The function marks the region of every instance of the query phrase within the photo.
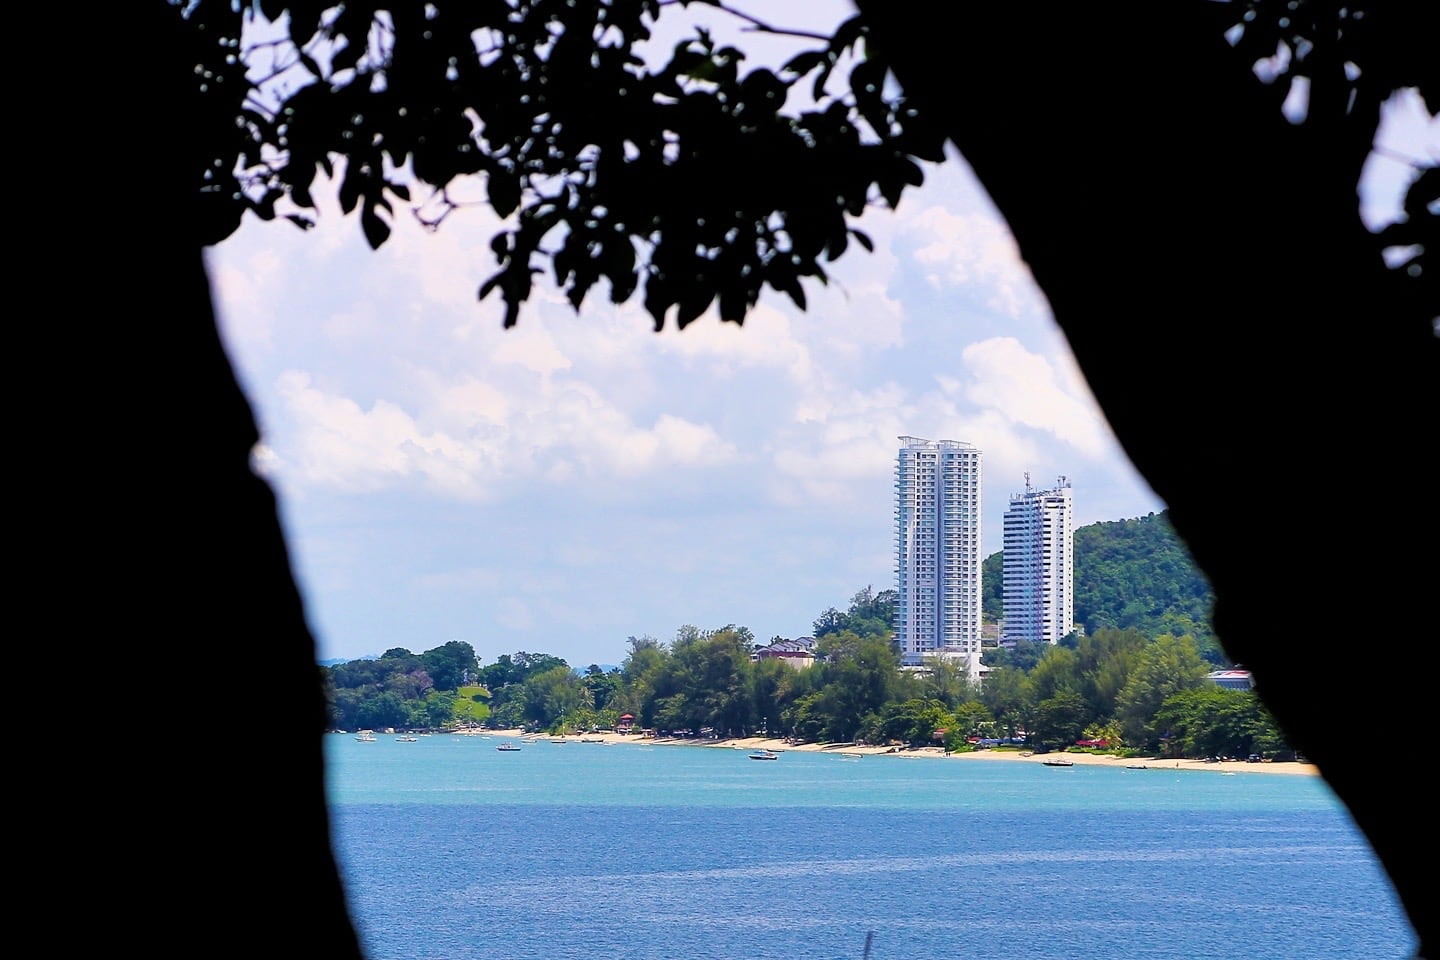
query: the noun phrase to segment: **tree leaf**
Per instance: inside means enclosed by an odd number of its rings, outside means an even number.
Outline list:
[[[347,215],[354,211],[360,196],[360,185],[359,178],[351,173],[349,168],[338,192],[338,198],[342,212]]]
[[[361,226],[367,241],[372,249],[377,249],[387,240],[392,228],[377,214],[375,205],[367,203],[361,210]]]
[[[522,193],[519,179],[505,170],[499,168],[491,170],[487,177],[487,195],[491,206],[499,217],[507,217],[518,208]]]
[[[782,68],[782,72],[802,76],[829,61],[829,55],[823,51],[810,51],[799,54],[786,63]]]

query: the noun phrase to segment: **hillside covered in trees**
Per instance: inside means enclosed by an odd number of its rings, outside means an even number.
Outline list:
[[[1212,589],[1170,524],[1167,511],[1138,518],[1103,522],[1078,528],[1075,533],[1074,618],[1077,628],[1092,633],[1106,628],[1135,629],[1149,635],[1192,635],[1205,660],[1221,666],[1227,662],[1211,627]],[[985,558],[982,574],[984,619],[994,623],[1003,618],[1002,551]]]
[[[1135,519],[1104,522],[1078,528],[1075,534],[1075,621],[1092,634],[1104,628],[1135,629],[1154,636],[1164,633],[1194,636],[1206,657],[1219,663],[1224,657],[1215,640],[1210,619],[1214,597],[1210,586],[1175,532],[1166,511]]]

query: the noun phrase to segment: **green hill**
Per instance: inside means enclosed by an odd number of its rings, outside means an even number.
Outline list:
[[[1226,662],[1210,626],[1214,592],[1168,521],[1168,511],[1139,518],[1104,522],[1078,528],[1075,533],[1075,622],[1089,634],[1104,628],[1137,629],[1154,637],[1165,633],[1194,636],[1205,658],[1218,664]],[[1002,552],[987,557],[982,572],[985,618],[993,622],[1003,615]]]

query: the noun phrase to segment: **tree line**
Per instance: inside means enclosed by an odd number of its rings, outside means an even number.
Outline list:
[[[892,592],[866,588],[854,594],[846,611],[828,610],[816,619],[814,664],[798,669],[777,658],[755,658],[758,643],[749,629],[731,624],[710,631],[683,625],[668,642],[649,636],[631,637],[622,666],[576,668],[553,655],[518,652],[481,667],[470,645],[456,640],[419,656],[396,648],[375,661],[355,661],[326,669],[336,727],[447,726],[462,712],[491,727],[570,733],[613,728],[628,713],[637,727],[685,736],[785,736],[803,742],[941,745],[952,752],[973,749],[981,742],[1020,739],[1036,750],[1066,749],[1081,741],[1099,741],[1123,753],[1185,757],[1283,755],[1287,748],[1279,728],[1252,691],[1223,689],[1206,678],[1213,665],[1202,656],[1194,637],[1108,627],[1036,649],[986,650],[984,682],[973,684],[963,664],[939,660],[918,671],[902,669],[884,611]],[[429,665],[436,664],[455,689],[442,689]]]

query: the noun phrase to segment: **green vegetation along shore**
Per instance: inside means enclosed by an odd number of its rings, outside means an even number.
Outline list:
[[[751,659],[759,644],[747,628],[731,624],[710,631],[683,625],[672,640],[630,636],[622,666],[578,668],[553,655],[522,652],[502,654],[483,667],[471,644],[455,640],[419,654],[395,647],[379,657],[323,667],[334,728],[442,729],[464,724],[564,733],[615,729],[619,724],[691,737],[783,736],[795,743],[869,743],[960,752],[1020,739],[1036,750],[1074,749],[1082,741],[1113,755],[1183,757],[1287,757],[1285,738],[1253,692],[1216,687],[1206,674],[1226,664],[1209,628],[1209,590],[1162,514],[1082,528],[1077,532],[1077,621],[1085,627],[1055,646],[1023,644],[985,651],[986,679],[977,687],[956,664],[940,662],[923,671],[903,670],[889,637],[895,592],[862,588],[844,610],[829,608],[813,621],[814,665],[799,670],[776,659]]]

